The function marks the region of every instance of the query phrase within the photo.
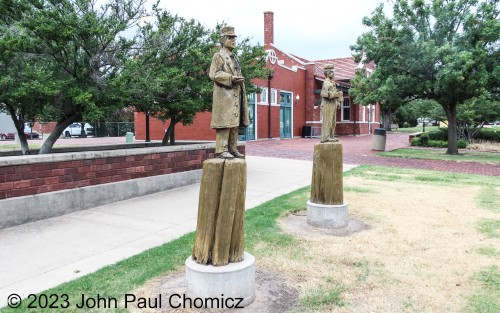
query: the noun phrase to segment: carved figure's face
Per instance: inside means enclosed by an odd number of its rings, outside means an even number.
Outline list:
[[[225,37],[224,46],[230,50],[233,50],[236,46],[236,36],[232,36],[226,35]]]
[[[326,70],[325,72],[325,76],[331,79],[334,77],[334,70]]]

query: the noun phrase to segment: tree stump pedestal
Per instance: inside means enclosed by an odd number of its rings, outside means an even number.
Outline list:
[[[246,184],[246,161],[242,159],[209,159],[204,162],[199,197],[199,203],[196,236],[192,255],[186,261],[187,296],[191,298],[234,298],[242,298],[241,306],[246,306],[252,303],[255,298],[255,260],[253,256],[244,252],[244,223]],[[215,306],[208,305],[208,307],[221,308],[220,303]]]
[[[311,188],[311,197],[307,204],[307,223],[313,226],[323,228],[342,228],[347,226],[349,222],[348,208],[348,204],[344,202],[343,195],[343,172],[342,145],[338,142],[319,143],[314,147],[313,170]]]

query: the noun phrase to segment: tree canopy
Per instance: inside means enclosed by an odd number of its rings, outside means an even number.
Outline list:
[[[95,121],[125,107],[133,107],[163,120],[170,120],[170,125],[163,141],[175,142],[174,128],[177,123],[192,124],[196,113],[211,110],[212,83],[207,75],[221,25],[216,25],[214,30],[205,27],[195,20],[188,20],[160,9],[154,4],[150,13],[145,10],[146,0],[107,0],[104,4],[95,0],[4,0],[0,5],[0,110],[5,110],[12,116],[19,134],[23,133],[24,120],[31,120],[41,116],[48,116],[57,121],[57,125],[42,146],[39,153],[48,153],[65,128],[72,123],[80,121]],[[250,92],[256,88],[250,85],[251,78],[267,76],[263,47],[250,45],[248,39],[242,39],[238,51]],[[24,139],[23,152],[28,152],[28,146]]]
[[[128,62],[121,76],[121,83],[129,86],[128,92],[124,93],[125,99],[139,111],[148,113],[152,116],[164,121],[169,120],[169,125],[162,141],[164,145],[168,143],[175,144],[175,125],[179,123],[186,125],[193,123],[195,117],[198,112],[210,111],[212,106],[212,83],[207,75],[212,56],[218,45],[218,36],[221,25],[217,25],[213,30],[207,29],[195,20],[188,20],[155,7],[153,22],[141,26],[137,39],[137,48],[133,56]],[[246,37],[238,44],[238,50],[244,73],[248,83],[253,78],[266,76],[264,53],[263,47],[250,45]],[[254,90],[254,86],[248,85],[250,91]]]
[[[457,105],[474,100],[476,105],[483,105],[481,99],[499,103],[500,79],[500,28],[498,0],[435,0],[431,1],[417,0],[394,0],[392,17],[386,16],[382,4],[368,17],[364,17],[363,24],[371,28],[369,32],[362,34],[352,48],[358,61],[375,62],[376,68],[370,77],[360,71],[353,83],[352,93],[358,103],[365,104],[377,102],[396,107],[401,104],[417,99],[434,100],[443,107],[449,124],[448,133],[448,154],[457,154]]]
[[[8,102],[2,101],[7,107],[15,105],[15,110],[8,110],[16,124],[16,118],[20,120],[25,119],[24,109],[29,108],[29,118],[33,118],[47,112],[56,119],[57,125],[43,144],[40,153],[48,153],[65,128],[72,123],[84,119],[95,119],[118,107],[114,97],[118,92],[112,82],[122,69],[132,42],[120,36],[123,32],[137,23],[144,15],[144,0],[109,0],[102,6],[98,5],[95,0],[7,0],[0,8],[2,15],[0,22],[1,29],[6,29],[1,40],[12,37],[6,53],[2,54],[5,73],[16,71],[18,75],[11,82],[17,92],[6,93],[2,89],[0,97],[9,97]],[[25,90],[25,98],[12,98],[12,94],[20,95]],[[39,97],[28,91],[38,91],[45,97]],[[23,133],[23,129],[18,129],[19,134]]]
[[[41,56],[31,53],[24,53],[23,50],[33,49],[38,43],[27,35],[24,29],[15,24],[8,25],[0,22],[0,111],[8,113],[12,117],[17,133],[24,134],[24,121],[32,121],[43,112],[51,98],[58,94],[61,90],[61,83],[53,73],[56,69],[52,60],[45,56]],[[30,153],[27,141],[24,136],[19,136],[21,147],[22,154]]]

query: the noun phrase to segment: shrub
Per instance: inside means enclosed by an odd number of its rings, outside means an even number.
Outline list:
[[[493,129],[486,128],[482,128],[480,131],[474,138],[475,141],[480,140],[495,142],[500,142],[500,132]],[[427,132],[428,137],[430,140],[434,140],[447,141],[448,137],[448,128],[441,128],[439,129],[440,130]]]
[[[462,139],[461,139],[457,141],[458,147],[460,149],[465,149],[467,147],[468,143],[466,140]]]
[[[429,142],[429,137],[427,133],[423,133],[420,137],[419,140],[420,138],[420,145],[423,146],[428,146]]]
[[[420,146],[420,138],[413,138],[411,142],[411,146]]]
[[[487,129],[483,128],[479,133],[479,134],[475,136],[475,140],[482,140],[496,142],[500,142],[500,132],[493,129]]]
[[[436,140],[447,141],[448,137],[448,132],[447,128],[440,128],[440,129],[436,131],[427,132],[429,139],[434,140]]]
[[[437,140],[429,140],[427,136],[422,136],[419,138],[412,138],[411,146],[433,147],[440,148],[447,148],[448,144],[448,142],[447,141]],[[458,149],[462,149],[466,148],[468,144],[466,140],[461,139],[457,141]]]
[[[429,147],[446,148],[447,148],[448,143],[447,141],[435,140],[429,140],[428,145]]]

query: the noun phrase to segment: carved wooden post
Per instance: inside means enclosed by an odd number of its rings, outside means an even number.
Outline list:
[[[217,266],[226,265],[230,262],[237,262],[242,260],[244,252],[244,219],[246,184],[246,161],[242,159],[211,159],[204,162],[202,179],[200,187],[200,192],[197,227],[195,243],[193,250],[193,259],[198,263]]]
[[[313,226],[324,228],[342,228],[347,226],[349,222],[348,209],[348,204],[344,202],[343,195],[343,174],[342,145],[338,142],[325,142],[317,144],[314,148],[313,169],[311,189],[311,197],[307,204],[307,223]]]
[[[330,205],[343,203],[343,178],[342,145],[338,142],[331,142],[327,143],[322,143],[315,145],[314,150],[313,172],[311,190],[311,202],[319,204],[326,204]]]

